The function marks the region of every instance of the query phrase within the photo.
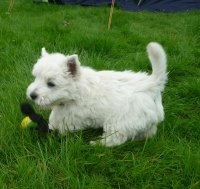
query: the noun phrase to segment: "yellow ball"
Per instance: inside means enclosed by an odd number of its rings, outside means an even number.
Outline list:
[[[33,128],[37,127],[37,124],[36,124],[31,120],[29,116],[26,116],[22,121],[20,126],[22,129],[29,128]]]

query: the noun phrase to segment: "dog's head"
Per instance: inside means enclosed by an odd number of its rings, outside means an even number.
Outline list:
[[[45,48],[42,48],[41,56],[38,60],[33,69],[32,73],[35,78],[34,82],[30,84],[27,90],[27,97],[31,99],[40,106],[45,107],[50,107],[54,105],[58,105],[74,99],[76,90],[76,83],[80,76],[80,63],[77,55],[72,55],[66,56],[62,54],[58,53],[54,53],[50,54],[46,52]]]

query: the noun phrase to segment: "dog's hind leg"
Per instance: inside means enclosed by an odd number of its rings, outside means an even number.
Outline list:
[[[146,139],[147,138],[151,138],[156,134],[157,130],[157,126],[158,125],[154,124],[150,126],[147,130],[142,132],[138,132],[136,136],[134,137],[136,138],[131,138],[136,141],[141,141]]]
[[[153,124],[148,130],[146,134],[147,139],[148,138],[151,138],[156,134],[157,130],[157,125]]]

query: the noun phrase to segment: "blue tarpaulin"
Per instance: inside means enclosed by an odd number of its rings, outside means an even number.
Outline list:
[[[133,11],[141,11],[145,10],[159,12],[177,12],[182,11],[195,10],[200,9],[200,0],[141,0],[137,2],[138,1],[130,0],[116,0],[116,4],[123,8],[124,10]],[[107,5],[111,4],[112,0],[50,0],[56,2],[63,4],[77,4],[85,6],[98,6]]]

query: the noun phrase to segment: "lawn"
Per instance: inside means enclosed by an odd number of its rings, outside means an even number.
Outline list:
[[[95,189],[109,189],[113,188],[124,189],[134,188],[139,189],[182,188],[200,188],[200,18],[200,12],[196,11],[170,14],[165,13],[135,12],[125,12],[118,8],[114,10],[112,23],[110,31],[107,30],[109,7],[91,7],[65,6],[42,4],[36,4],[31,1],[16,1],[11,12],[7,13],[9,3],[5,0],[1,0],[0,5],[0,96],[1,100],[0,107],[0,188],[24,189],[31,188],[40,189],[44,188]],[[146,45],[151,41],[159,41],[164,47],[168,56],[168,63],[169,79],[163,94],[163,102],[165,110],[165,120],[159,126],[157,135],[153,139],[139,142],[129,141],[119,147],[109,148],[89,145],[89,141],[95,139],[102,131],[87,130],[74,133],[69,133],[65,136],[61,136],[57,133],[52,133],[45,137],[38,136],[36,132],[28,130],[21,130],[19,126],[23,116],[20,111],[19,104],[26,101],[26,88],[32,80],[31,71],[33,66],[40,54],[41,48],[45,46],[48,52],[61,52],[66,54],[75,53],[79,54],[80,60],[83,65],[90,66],[98,70],[109,69],[121,71],[125,70],[146,71],[151,73],[151,67],[146,54]],[[30,102],[48,120],[49,111],[40,110],[37,106]]]

